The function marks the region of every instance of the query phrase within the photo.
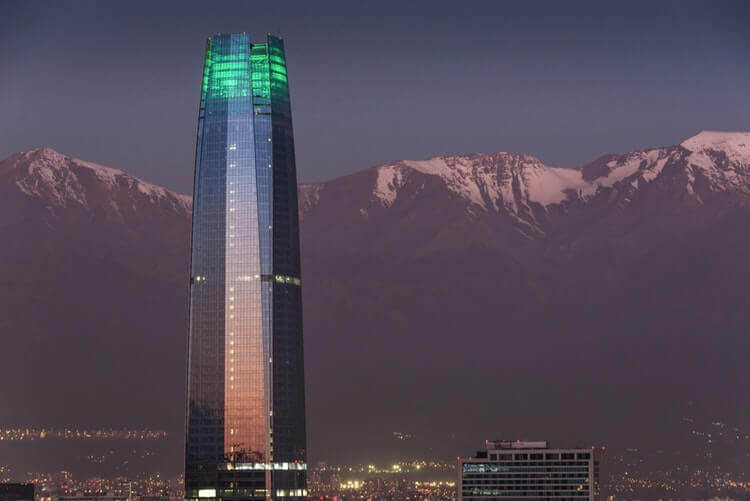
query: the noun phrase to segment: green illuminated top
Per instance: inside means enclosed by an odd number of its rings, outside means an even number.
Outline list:
[[[252,88],[253,92],[253,96],[266,99],[270,99],[270,85],[269,62],[268,57],[267,44],[257,44],[252,46],[251,51]]]
[[[260,104],[271,104],[266,100],[283,102],[282,108],[288,107],[288,85],[286,65],[282,41],[276,37],[268,36],[267,43],[239,45],[227,34],[208,39],[205,58],[201,97],[201,109],[205,108],[205,99],[229,99],[239,97],[247,97],[252,92],[253,99]]]

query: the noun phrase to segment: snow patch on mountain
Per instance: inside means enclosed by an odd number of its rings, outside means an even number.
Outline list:
[[[396,199],[399,190],[404,184],[404,174],[402,166],[398,165],[389,165],[381,167],[377,171],[377,177],[374,194],[381,201],[384,206],[388,207],[392,205]]]
[[[690,152],[686,159],[693,168],[697,168],[701,175],[709,180],[709,188],[713,191],[735,189],[750,195],[750,132],[735,132],[703,131],[683,142],[681,146]]]
[[[29,196],[48,199],[57,206],[66,207],[71,202],[88,208],[88,202],[85,191],[78,179],[69,169],[62,167],[68,162],[68,158],[49,148],[44,148],[39,150],[33,150],[20,154],[21,158],[16,159],[16,165],[26,165],[25,173],[19,171],[15,184],[22,192]]]
[[[480,188],[471,174],[471,168],[473,164],[467,158],[461,157],[436,157],[431,159],[422,161],[418,161],[404,160],[404,165],[423,173],[441,177],[452,191],[458,193],[461,197],[466,199],[472,204],[485,207],[485,204],[481,194]]]
[[[682,163],[687,175],[686,191],[695,195],[695,172],[689,169],[698,168],[709,181],[710,189],[717,190],[735,188],[746,192],[750,191],[750,133],[727,133],[703,132],[681,144],[689,153],[685,164],[685,151],[677,147],[656,148],[619,155],[613,155],[610,161],[598,167],[599,175],[592,179],[584,179],[583,168],[569,169],[547,166],[534,157],[504,152],[463,156],[443,156],[420,161],[408,160],[378,167],[374,194],[386,207],[393,204],[405,182],[405,169],[412,169],[421,173],[441,177],[447,188],[469,203],[468,211],[474,214],[476,207],[486,211],[500,211],[504,208],[510,214],[534,223],[536,219],[534,205],[544,208],[571,200],[586,200],[597,195],[602,191],[626,182],[631,189],[638,190],[660,178],[665,167]]]
[[[320,183],[314,184],[300,184],[298,187],[298,210],[300,219],[303,219],[305,214],[306,214],[314,207],[318,204],[320,198],[320,194],[324,187],[324,184]]]
[[[622,181],[637,177],[631,181],[631,186],[637,189],[641,186],[639,179],[647,183],[652,181],[659,176],[670,157],[667,149],[659,148],[650,150],[633,152],[626,154],[615,160],[610,161],[605,166],[611,170],[606,176],[599,177],[588,183],[579,190],[579,195],[583,197],[590,197],[594,195],[602,188],[610,188]]]
[[[542,166],[542,168],[524,171],[529,200],[536,202],[544,206],[552,204],[558,204],[567,198],[567,191],[572,189],[577,190],[586,186],[586,182],[583,178],[580,170],[559,168]]]
[[[528,204],[536,203],[544,207],[562,203],[573,193],[583,198],[592,197],[602,188],[608,188],[639,173],[644,181],[649,182],[657,177],[668,159],[663,148],[644,152],[633,153],[620,160],[614,160],[607,164],[610,169],[609,174],[591,181],[584,180],[581,169],[570,169],[546,166],[534,157],[501,152],[496,154],[465,157],[438,157],[424,161],[403,161],[405,165],[424,173],[439,176],[445,180],[447,186],[472,204],[486,209],[505,207],[515,214],[523,207],[532,219],[533,213]],[[514,188],[520,192],[520,197],[514,192]],[[488,197],[492,204],[486,204]]]
[[[122,171],[112,168],[74,158],[70,158],[74,164],[88,168],[101,182],[111,185],[115,185],[117,182],[118,176],[123,176],[130,177]],[[149,184],[139,180],[141,185]]]
[[[109,205],[117,204],[111,197],[114,193],[128,192],[132,190],[144,196],[154,203],[164,201],[172,205],[178,210],[190,210],[192,202],[191,197],[173,192],[164,188],[143,181],[118,170],[63,155],[49,148],[31,150],[14,155],[3,162],[3,169],[13,169],[16,186],[26,195],[47,200],[57,207],[67,207],[73,205],[79,205],[85,208],[91,208],[91,197],[103,188],[110,193]]]
[[[481,208],[485,211],[507,209],[508,213],[515,215],[522,211],[533,221],[535,215],[529,204],[538,204],[545,208],[550,205],[558,204],[568,199],[571,193],[584,197],[593,196],[602,186],[610,186],[636,173],[645,159],[641,157],[633,158],[628,162],[622,163],[611,162],[609,175],[591,182],[584,180],[581,169],[570,169],[546,166],[535,157],[504,152],[492,154],[463,156],[437,157],[422,161],[406,160],[397,164],[378,167],[378,176],[374,193],[386,206],[390,206],[396,198],[403,179],[402,165],[422,173],[440,177],[449,189],[467,201],[472,206]]]
[[[732,132],[710,131],[702,131],[694,136],[684,141],[681,145],[688,150],[696,154],[708,151],[712,151],[723,152],[728,158],[730,162],[741,164],[750,164],[750,132]]]

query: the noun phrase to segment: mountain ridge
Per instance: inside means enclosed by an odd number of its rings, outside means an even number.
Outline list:
[[[641,182],[648,183],[659,177],[668,160],[684,159],[693,172],[687,173],[690,182],[685,191],[694,196],[695,168],[701,169],[715,189],[741,188],[743,193],[750,195],[750,132],[725,132],[704,130],[676,145],[643,149],[621,154],[609,153],[576,168],[564,168],[548,166],[532,155],[505,152],[441,155],[424,160],[403,160],[374,166],[342,177],[373,170],[378,174],[372,193],[385,208],[393,204],[408,175],[414,172],[440,177],[452,192],[469,202],[468,212],[476,209],[501,211],[505,207],[518,216],[518,211],[533,212],[529,204],[545,207],[594,198],[600,191],[627,180],[636,190]],[[48,147],[42,147],[15,153],[0,163],[6,176],[19,165],[26,165],[27,175],[16,175],[15,183],[27,196],[50,197],[52,203],[64,206],[71,202],[85,207],[88,201],[78,178],[82,173],[92,174],[106,184],[135,190],[152,199],[164,198],[183,209],[190,207],[192,200],[190,196],[150,183],[119,170],[64,155]],[[303,217],[317,205],[324,187],[340,178],[322,182],[300,184],[300,212]],[[712,164],[717,154],[721,169]]]
[[[175,210],[189,207],[191,201],[190,197],[144,181],[120,170],[85,161],[62,154],[48,147],[44,147],[19,152],[0,162],[0,176],[11,179],[22,192],[29,196],[47,200],[50,205],[63,208],[70,204],[89,208],[90,202],[101,207],[101,201],[88,200],[91,196],[89,184],[98,183],[111,193],[116,190],[132,190],[139,195],[155,200],[162,199],[173,205]],[[117,206],[111,200],[113,209],[117,210]]]
[[[502,152],[485,154],[439,156],[423,161],[404,160],[376,166],[326,182],[300,185],[301,215],[309,219],[326,195],[336,190],[336,197],[348,200],[350,196],[334,187],[356,184],[359,196],[347,210],[349,217],[372,223],[373,215],[394,207],[401,199],[405,208],[421,192],[429,185],[434,192],[431,199],[435,206],[452,199],[461,206],[463,212],[475,219],[504,218],[525,239],[544,239],[556,234],[576,220],[597,217],[605,212],[634,213],[633,200],[638,198],[657,206],[666,195],[673,200],[670,210],[694,210],[696,206],[725,203],[721,199],[730,198],[737,204],[746,205],[750,198],[750,141],[743,141],[750,133],[730,133],[702,132],[678,145],[646,149],[622,154],[607,154],[576,169],[549,167],[531,155]],[[731,144],[729,154],[717,145]],[[702,140],[709,136],[708,145]],[[367,194],[364,185],[369,186]]]
[[[676,417],[690,401],[691,416],[742,423],[750,413],[746,400],[730,397],[746,392],[750,298],[744,291],[750,278],[750,209],[744,136],[709,133],[686,140],[691,149],[677,145],[603,156],[575,171],[553,172],[531,155],[504,153],[441,157],[437,160],[391,162],[299,189],[310,447],[316,458],[339,460],[364,450],[387,458],[389,444],[377,439],[398,430],[417,430],[447,458],[500,431],[509,436],[539,436],[560,443],[572,440],[618,446],[649,443],[680,449],[659,417]],[[54,156],[49,150],[0,163],[0,230],[5,238],[0,250],[0,295],[4,309],[0,322],[6,345],[0,352],[0,390],[9,404],[0,409],[0,422],[48,425],[56,423],[151,425],[168,429],[176,438],[172,464],[181,464],[190,226],[189,196],[139,190],[139,181]],[[59,171],[44,174],[45,162],[59,163]]]

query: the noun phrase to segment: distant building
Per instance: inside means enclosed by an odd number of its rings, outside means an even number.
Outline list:
[[[531,501],[540,500],[580,500],[587,499],[591,501],[603,499],[600,483],[600,466],[604,448],[549,448],[548,442],[508,441],[487,441],[485,451],[479,451],[475,457],[459,459],[459,478],[458,501],[517,500]]]
[[[139,501],[165,501],[176,500],[176,498],[171,497],[165,494],[166,495],[143,495],[139,496]]]
[[[127,494],[117,495],[106,493],[91,493],[89,494],[81,493],[77,494],[67,495],[58,497],[58,501],[128,501],[129,497]]]
[[[0,501],[34,501],[35,493],[34,488],[34,484],[6,483],[0,483]]]

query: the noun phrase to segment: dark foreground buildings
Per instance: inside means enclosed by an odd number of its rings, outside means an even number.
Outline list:
[[[9,483],[0,483],[0,501],[34,501],[35,495],[35,489],[33,484]]]
[[[197,133],[190,284],[190,317],[188,362],[185,497],[193,500],[300,499],[306,496],[306,452],[300,264],[296,175],[291,114],[283,40],[269,35],[264,43],[252,43],[248,33],[214,35],[207,40]]]
[[[588,500],[592,501],[603,499],[600,483],[600,467],[603,450],[594,448],[570,449],[549,448],[547,442],[497,441],[487,441],[486,450],[478,452],[476,457],[459,459],[458,501],[519,500],[531,501],[552,500],[561,501]]]

